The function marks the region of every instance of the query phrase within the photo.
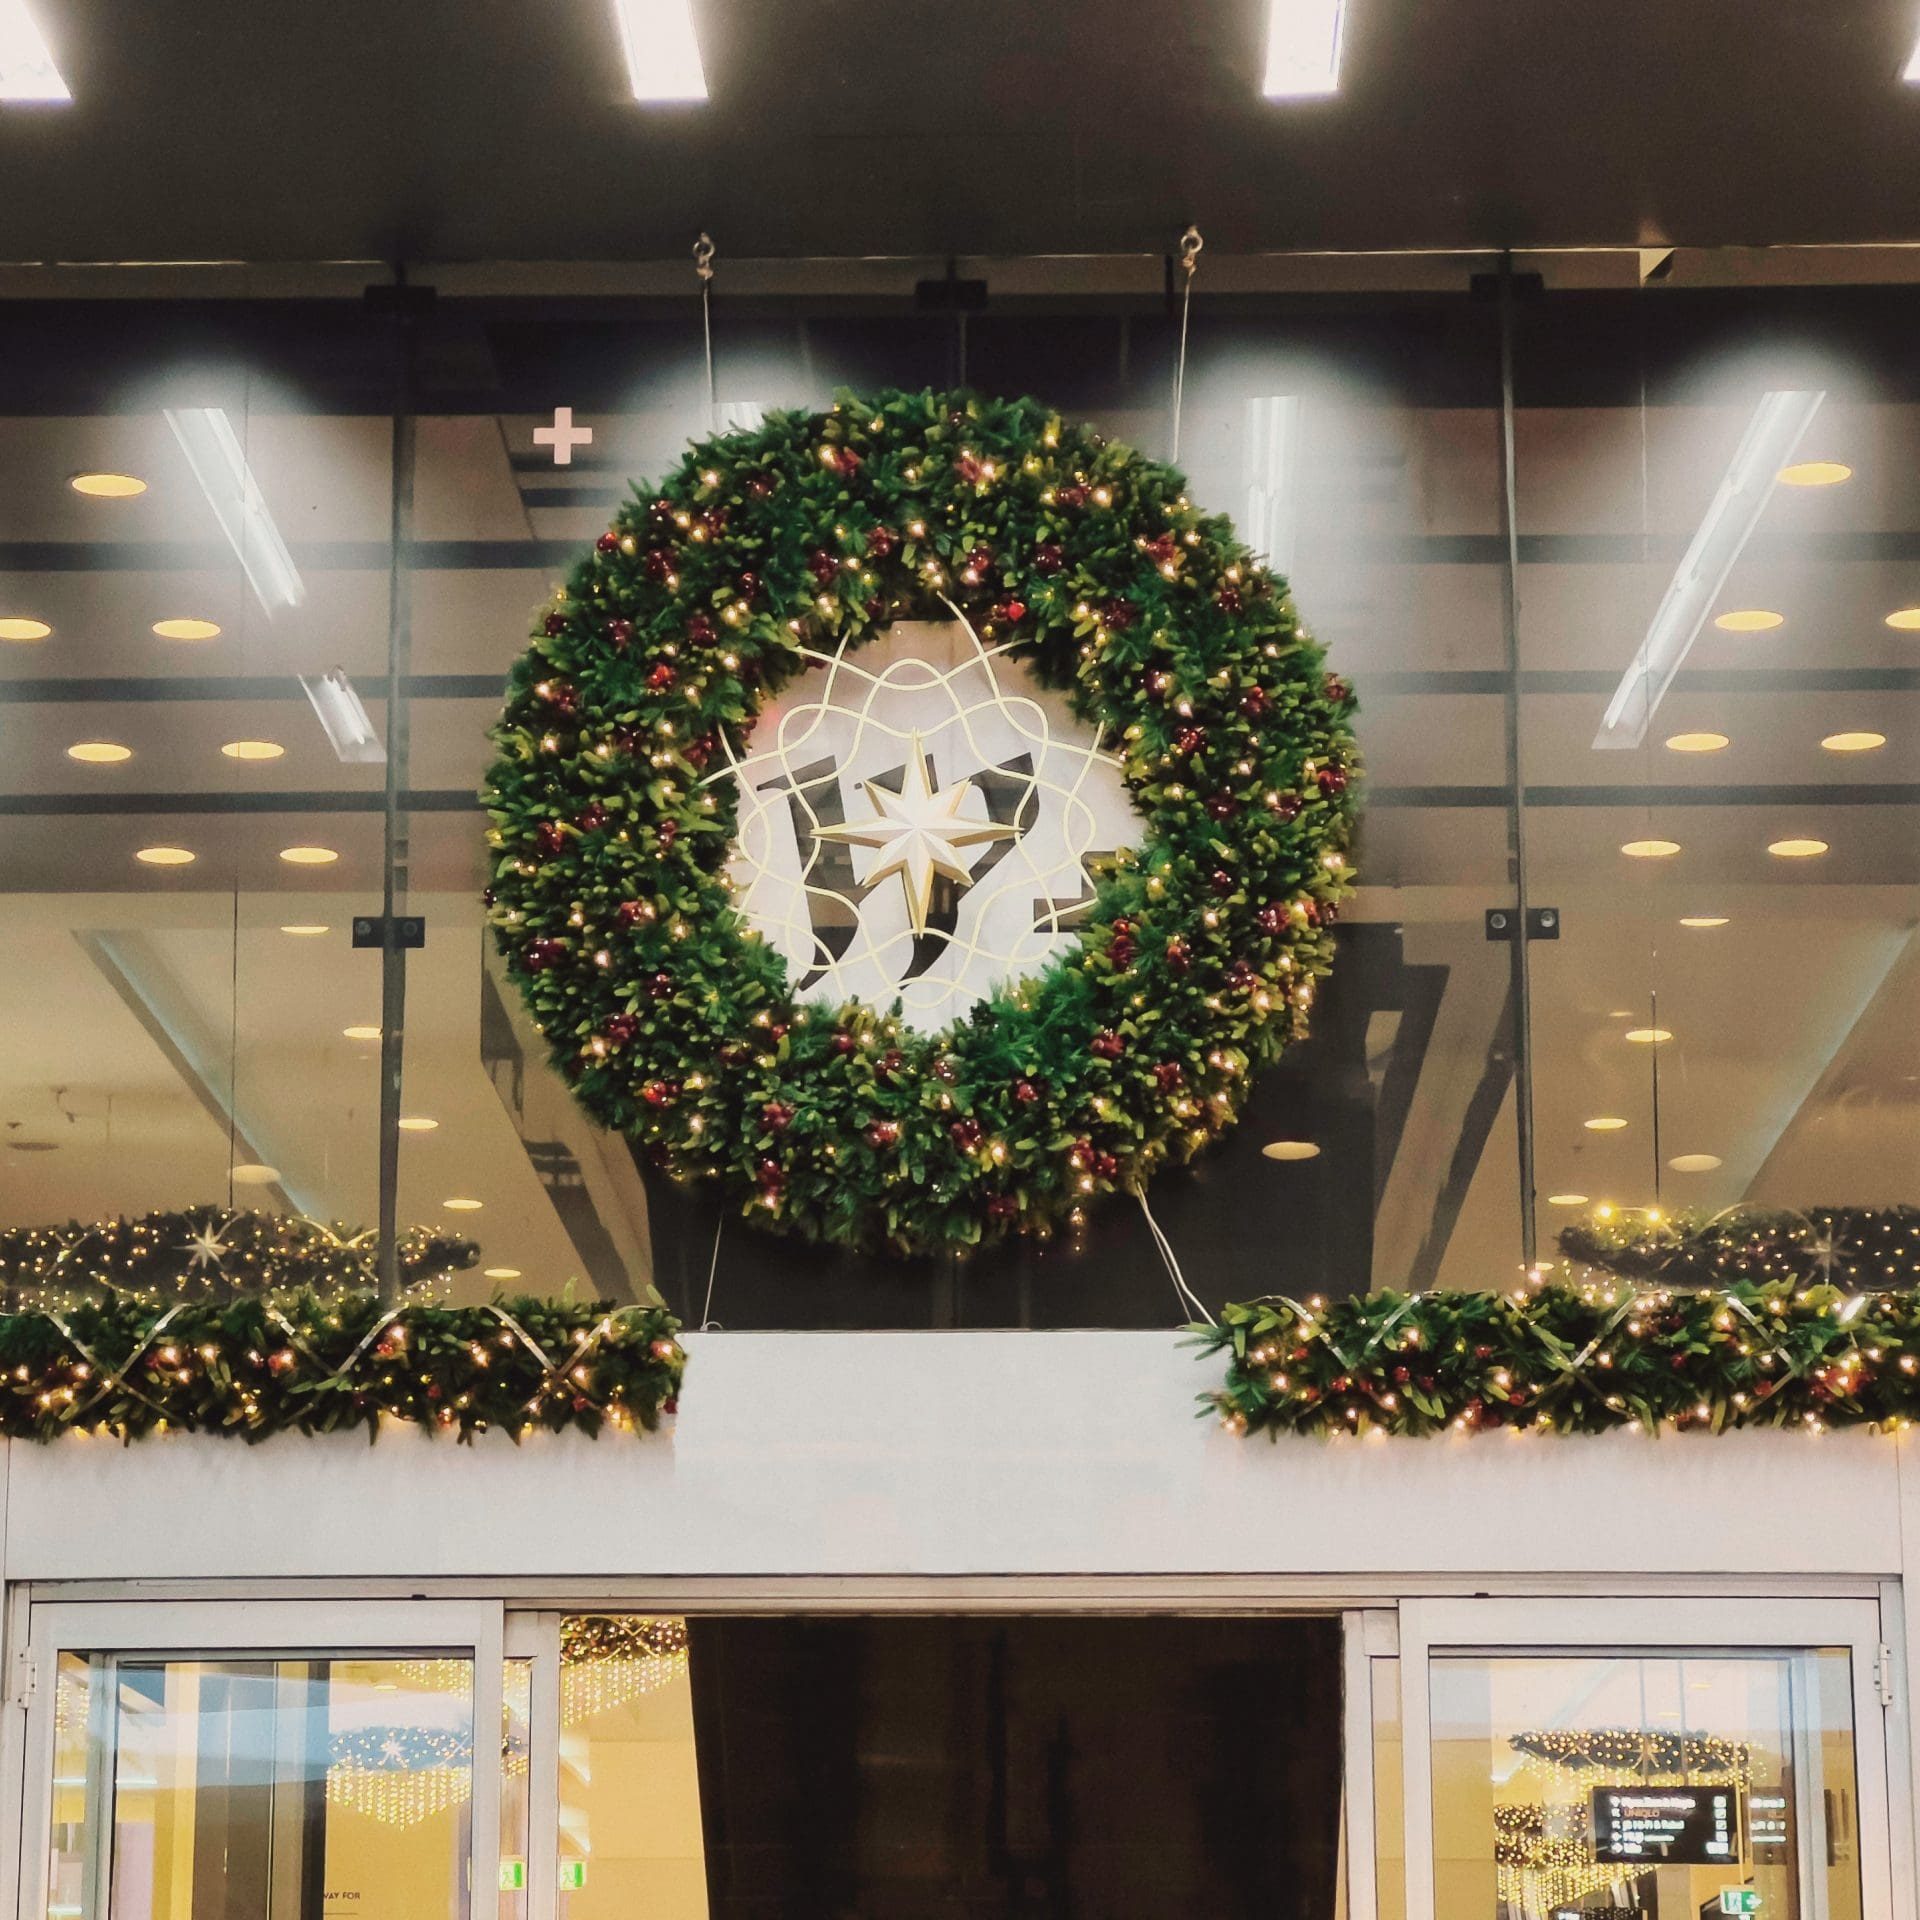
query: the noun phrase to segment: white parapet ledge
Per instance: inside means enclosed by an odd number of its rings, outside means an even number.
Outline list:
[[[125,1447],[98,1437],[9,1448],[4,1573],[8,1580],[340,1579],[1086,1575],[1161,1577],[1656,1576],[1881,1576],[1899,1571],[1901,1442],[1871,1432],[1572,1437],[1496,1433],[1428,1439],[1236,1439],[1196,1415],[1196,1396],[1219,1377],[1171,1332],[693,1334],[682,1412],[657,1436],[542,1436],[520,1447],[492,1434],[470,1449],[399,1426],[381,1436],[281,1437],[256,1448],[208,1436],[164,1436]]]

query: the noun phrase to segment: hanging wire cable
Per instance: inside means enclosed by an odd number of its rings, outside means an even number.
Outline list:
[[[1186,1281],[1169,1239],[1153,1215],[1142,1190],[1135,1188],[1135,1194],[1151,1235],[1174,1285],[1177,1299],[1183,1311],[1190,1309],[1193,1317],[1216,1325],[1214,1316]]]
[[[1204,240],[1197,226],[1190,225],[1182,235],[1180,245],[1180,264],[1184,279],[1182,294],[1178,352],[1173,391],[1170,460],[1177,462],[1179,458],[1187,361],[1191,297],[1200,254],[1204,246]]]
[[[716,247],[710,236],[702,230],[692,250],[695,270],[700,286],[705,368],[710,431],[717,430],[719,424],[712,327],[711,299]]]
[[[705,1299],[700,1324],[700,1331],[718,1330],[711,1313],[717,1276],[717,1270],[721,1241],[726,1217],[723,1209],[717,1219]]]

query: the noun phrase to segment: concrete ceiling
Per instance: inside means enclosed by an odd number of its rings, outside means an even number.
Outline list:
[[[1256,0],[971,0],[695,0],[712,100],[707,106],[642,110],[626,94],[609,0],[335,0],[180,0],[137,14],[107,0],[41,0],[38,9],[76,99],[65,111],[0,110],[0,260],[621,260],[681,257],[701,226],[732,256],[1165,252],[1189,219],[1222,251],[1890,241],[1919,239],[1920,94],[1898,82],[1917,27],[1907,0],[1530,0],[1351,0],[1342,88],[1336,99],[1276,104],[1259,97],[1264,9]]]

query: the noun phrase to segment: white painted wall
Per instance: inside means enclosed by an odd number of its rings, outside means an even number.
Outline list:
[[[1903,1503],[1920,1542],[1920,1478],[1907,1445],[1872,1433],[1573,1438],[1489,1434],[1413,1442],[1236,1440],[1196,1414],[1195,1396],[1218,1376],[1169,1333],[693,1334],[681,1415],[658,1436],[548,1437],[521,1446],[487,1435],[472,1449],[396,1427],[370,1448],[363,1438],[280,1439],[261,1447],[199,1436],[162,1436],[125,1448],[96,1438],[11,1447],[6,1462],[4,1577],[20,1580],[302,1577],[1069,1574],[1419,1576],[1423,1574],[1896,1576],[1902,1573]]]

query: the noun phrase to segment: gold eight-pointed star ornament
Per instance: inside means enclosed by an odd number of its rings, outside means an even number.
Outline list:
[[[972,868],[985,844],[1018,836],[1016,827],[968,816],[963,810],[977,790],[971,779],[934,790],[919,734],[911,737],[899,794],[871,780],[861,783],[875,810],[867,819],[814,828],[815,838],[876,850],[877,857],[865,880],[870,888],[897,874],[904,888],[911,925],[915,935],[926,933],[934,878],[943,877],[964,888],[972,883]]]

